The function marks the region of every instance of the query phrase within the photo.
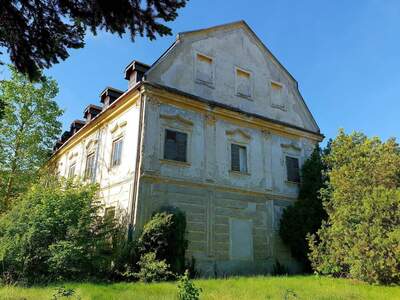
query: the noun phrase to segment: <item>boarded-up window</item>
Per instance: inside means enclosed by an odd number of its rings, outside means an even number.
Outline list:
[[[231,144],[231,170],[240,172],[247,173],[247,150],[245,146],[243,146],[235,144]]]
[[[187,162],[187,134],[180,132],[166,129],[165,133],[164,154],[164,159],[174,160],[178,161]]]
[[[287,176],[287,180],[291,182],[296,182],[296,183],[300,182],[299,162],[298,158],[287,156],[286,157],[286,162]]]
[[[89,180],[94,181],[95,169],[95,155],[96,154],[92,153],[87,156],[86,161],[84,177],[85,180]]]
[[[123,144],[123,140],[124,139],[120,138],[114,141],[113,140],[112,149],[111,164],[112,168],[114,166],[120,165],[121,161],[122,149]]]
[[[200,54],[196,54],[196,80],[197,80],[204,83],[212,84],[214,79],[213,61],[210,57]]]
[[[251,74],[248,72],[238,69],[236,69],[236,91],[237,95],[249,98],[251,97]]]
[[[68,174],[68,178],[71,178],[75,176],[75,173],[76,165],[74,162],[69,168]]]
[[[230,255],[231,259],[236,260],[253,260],[253,225],[251,221],[252,220],[230,219]]]
[[[286,99],[287,100],[285,96],[285,91],[283,85],[279,83],[272,81],[270,82],[271,92],[271,103],[272,107],[284,110],[286,108],[285,103]]]

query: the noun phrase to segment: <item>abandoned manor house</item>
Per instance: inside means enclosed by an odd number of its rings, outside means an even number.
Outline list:
[[[173,44],[150,66],[135,60],[125,68],[125,78],[129,83],[125,92],[108,86],[100,95],[101,105],[89,105],[84,111],[84,120],[75,120],[57,143],[51,160],[59,176],[70,177],[76,176],[99,184],[101,200],[105,202],[106,214],[125,212],[133,229],[138,232],[157,209],[166,206],[177,207],[185,213],[187,221],[188,259],[195,257],[197,269],[203,274],[239,274],[269,272],[277,260],[295,273],[299,267],[279,238],[279,222],[283,209],[296,201],[299,188],[301,166],[323,137],[316,122],[300,94],[297,82],[272,54],[244,21],[204,29],[180,33]]]

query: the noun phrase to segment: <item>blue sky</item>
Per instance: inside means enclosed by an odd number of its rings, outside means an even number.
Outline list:
[[[246,21],[259,37],[297,80],[302,94],[322,131],[328,138],[336,135],[338,128],[344,128],[348,132],[355,130],[362,131],[368,135],[377,135],[384,139],[400,134],[400,0],[281,0],[277,1],[199,0],[190,0],[186,8],[179,11],[179,17],[173,22],[167,25],[173,29],[173,36],[160,38],[151,42],[144,38],[138,38],[133,44],[128,37],[120,38],[107,33],[101,33],[97,36],[87,35],[85,49],[71,50],[69,59],[44,72],[57,80],[60,88],[58,103],[65,111],[62,121],[66,129],[72,120],[82,118],[83,109],[90,103],[98,104],[99,94],[107,85],[124,90],[128,87],[123,77],[123,71],[126,65],[134,59],[150,64],[155,61],[174,40],[177,33],[217,25],[242,19]],[[0,77],[6,76],[4,71]]]

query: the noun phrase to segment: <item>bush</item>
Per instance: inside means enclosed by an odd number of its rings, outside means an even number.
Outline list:
[[[372,283],[400,283],[400,148],[393,138],[384,143],[377,138],[370,139],[359,133],[348,135],[341,132],[333,142],[331,152],[326,158],[330,170],[328,174],[330,178],[329,186],[322,192],[325,198],[324,203],[328,215],[328,219],[317,233],[309,237],[311,250],[310,257],[313,268],[319,273],[360,279]]]
[[[139,280],[147,283],[152,282],[164,281],[169,280],[174,278],[174,274],[170,271],[170,267],[165,260],[156,260],[156,252],[150,252],[142,255],[138,263],[140,271],[135,275]]]
[[[326,179],[323,174],[326,168],[322,160],[322,152],[318,145],[308,160],[303,164],[301,172],[302,178],[300,187],[299,198],[295,203],[284,210],[280,223],[279,234],[283,241],[289,248],[293,257],[302,264],[304,271],[311,272],[311,265],[308,258],[309,248],[306,238],[308,234],[314,234],[320,227],[322,222],[327,216],[322,204],[319,192],[324,185]],[[330,150],[324,150],[326,154]]]
[[[171,271],[176,274],[183,274],[185,267],[185,253],[188,244],[185,238],[186,224],[186,219],[184,214],[179,210],[171,208],[165,208],[160,212],[155,213],[148,223],[144,225],[143,231],[138,240],[138,251],[141,256],[147,253],[154,252],[157,260],[161,261],[165,260],[167,264],[171,266]]]
[[[178,284],[178,299],[183,300],[199,300],[200,293],[202,292],[202,289],[195,286],[193,282],[190,280],[189,276],[189,272],[190,271],[186,270],[183,276],[180,277]]]
[[[47,282],[57,280],[75,280],[90,277],[98,277],[103,278],[109,275],[114,257],[114,251],[124,234],[122,226],[113,220],[105,220],[100,214],[102,207],[95,199],[97,192],[97,187],[93,185],[86,185],[76,182],[63,182],[53,179],[43,179],[26,193],[19,198],[17,204],[7,213],[0,218],[0,270],[2,277],[6,278],[8,282],[14,281],[32,283]]]

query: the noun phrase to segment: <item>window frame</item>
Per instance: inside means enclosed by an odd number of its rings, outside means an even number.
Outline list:
[[[287,90],[285,85],[281,82],[280,82],[273,80],[269,80],[270,100],[271,107],[274,108],[279,109],[283,111],[287,111],[287,107],[285,103],[285,99],[287,99]],[[273,88],[274,85],[278,87],[279,87],[279,97],[284,101],[278,101],[281,103],[277,103],[277,101],[274,101],[275,96],[274,93],[276,93],[277,88]]]
[[[207,55],[198,51],[194,51],[194,70],[193,68],[194,76],[194,81],[197,83],[205,85],[211,88],[215,87],[216,70],[215,63],[215,59],[209,55]],[[211,70],[212,72],[211,81],[209,81],[203,80],[197,77],[198,63],[198,56],[201,56],[207,59],[211,60]]]
[[[177,129],[176,128],[164,127],[163,130],[163,137],[162,146],[163,144],[162,151],[162,160],[169,161],[186,164],[189,163],[189,133],[183,130]],[[180,160],[166,157],[166,149],[167,135],[167,131],[168,131],[186,135],[185,152],[185,158],[184,160]]]
[[[95,152],[91,152],[86,155],[85,167],[84,176],[84,180],[89,180],[92,182],[94,181],[95,177],[96,162],[95,161],[96,157],[95,156]],[[90,157],[93,157],[93,161],[92,165],[90,169],[88,168],[88,162]],[[90,173],[89,171],[90,170]]]
[[[248,150],[248,146],[241,143],[236,143],[238,142],[231,141],[230,144],[230,170],[231,172],[235,172],[243,174],[249,174],[249,163]],[[233,162],[232,158],[233,152],[233,145],[237,146],[239,150],[238,156],[239,158],[239,170],[234,170],[233,167]],[[240,149],[244,149],[245,150],[246,164],[244,170],[240,170],[241,160],[240,153]]]
[[[235,75],[234,73],[235,83],[235,95],[242,98],[249,100],[252,100],[254,91],[253,84],[253,74],[251,71],[235,66],[234,69]],[[238,79],[238,72],[247,73],[249,76],[249,83],[250,95],[246,95],[238,91],[239,84]]]
[[[74,162],[69,166],[68,171],[67,178],[71,178],[75,177],[76,169],[76,162]],[[71,169],[73,169],[73,173],[72,174]]]
[[[111,154],[110,163],[110,167],[112,168],[120,166],[122,161],[122,155],[124,140],[123,136],[116,137],[118,138],[113,139],[112,144]],[[115,164],[114,156],[116,148],[116,144],[121,142],[121,146],[119,148],[119,160]]]
[[[290,183],[299,184],[301,183],[301,178],[300,165],[300,161],[299,157],[293,155],[287,154],[285,154],[285,161],[286,177],[286,181]],[[288,167],[288,158],[293,159],[295,159],[297,162],[297,169],[298,173],[296,177],[298,176],[298,181],[294,180],[291,180]]]

